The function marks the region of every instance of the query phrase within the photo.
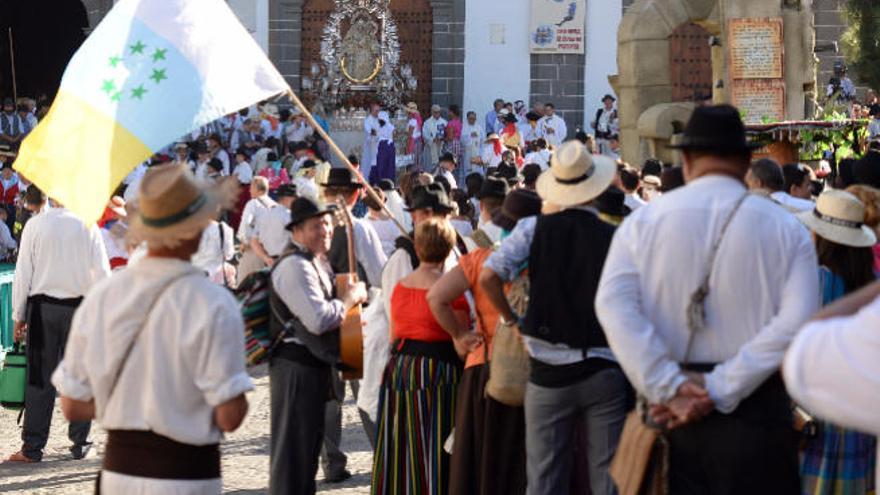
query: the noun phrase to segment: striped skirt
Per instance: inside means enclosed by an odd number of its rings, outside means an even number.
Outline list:
[[[447,495],[450,457],[442,448],[453,430],[457,389],[462,370],[461,361],[445,360],[418,354],[400,353],[391,357],[384,371],[379,401],[378,434],[372,476],[372,494],[385,495],[400,494]]]
[[[844,428],[825,422],[819,422],[818,435],[807,442],[804,449],[801,471],[802,485],[802,493],[812,495],[859,495],[875,493],[876,437]]]

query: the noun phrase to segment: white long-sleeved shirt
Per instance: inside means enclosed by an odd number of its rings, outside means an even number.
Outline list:
[[[567,134],[567,127],[565,122],[560,116],[553,114],[555,115],[543,117],[538,123],[537,132],[538,137],[544,138],[548,145],[557,146],[566,140]]]
[[[214,408],[254,388],[244,364],[244,325],[235,300],[229,291],[212,283],[189,263],[175,259],[146,257],[98,284],[86,297],[74,317],[63,360],[53,374],[52,382],[63,395],[82,402],[94,399],[97,419],[105,429],[148,430],[180,442],[195,445],[218,443],[222,435],[214,420]],[[129,344],[138,332],[138,337],[111,397],[110,391]],[[147,308],[155,299],[156,303],[145,322]]]
[[[783,373],[787,388],[793,399],[812,413],[831,422],[876,435],[880,433],[880,358],[880,297],[854,315],[813,322],[805,326],[790,347],[784,362]],[[880,477],[880,464],[875,474]]]
[[[363,267],[368,279],[370,286],[379,288],[382,283],[382,272],[387,261],[387,257],[382,246],[382,241],[372,224],[369,220],[363,219],[353,218],[353,224],[355,251],[356,259]]]
[[[741,182],[724,176],[706,176],[666,195],[633,212],[616,231],[606,263],[595,303],[598,316],[613,351],[633,385],[654,404],[670,399],[685,380],[678,363],[684,362],[689,334],[686,312],[692,293],[699,287],[707,269],[711,248],[735,203],[746,190]],[[725,235],[713,267],[706,306],[707,328],[694,336],[689,363],[719,363],[706,377],[706,387],[719,412],[730,413],[778,368],[788,346],[803,323],[820,307],[816,256],[809,232],[791,215],[762,197],[750,197],[742,204]]]
[[[102,235],[97,226],[87,227],[66,208],[54,208],[29,219],[22,233],[21,244],[13,282],[12,307],[14,321],[25,321],[28,297],[40,294],[60,299],[82,297],[99,281],[110,275],[110,268]]]
[[[261,214],[268,210],[277,203],[267,195],[265,195],[255,198],[253,198],[247,202],[243,211],[237,235],[238,239],[243,243],[249,243],[254,234],[258,219]]]
[[[290,232],[285,228],[290,221],[290,213],[288,209],[280,204],[276,204],[257,217],[256,224],[253,234],[257,237],[269,256],[276,257],[281,255],[290,242]]]
[[[224,268],[224,263],[235,255],[234,240],[234,234],[232,228],[224,222],[214,221],[203,230],[198,251],[192,256],[191,261],[193,265],[205,271],[213,282],[223,284],[225,275]],[[220,232],[221,227],[223,231],[222,242]]]
[[[4,223],[0,222],[0,257],[4,257],[17,248],[17,244],[10,232],[8,226]]]

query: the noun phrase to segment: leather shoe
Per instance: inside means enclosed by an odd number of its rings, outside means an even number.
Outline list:
[[[29,458],[22,451],[18,451],[7,458],[3,463],[32,463],[41,462],[38,460]]]
[[[86,443],[82,445],[75,445],[69,448],[74,460],[80,460],[86,457],[86,456],[91,449],[93,445],[92,443]]]
[[[325,483],[340,483],[351,478],[352,476],[351,472],[346,469],[341,472],[333,476],[325,477]]]

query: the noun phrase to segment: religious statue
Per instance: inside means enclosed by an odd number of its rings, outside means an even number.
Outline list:
[[[378,27],[374,20],[364,13],[360,13],[353,17],[350,27],[343,39],[340,48],[340,68],[344,76],[352,82],[360,84],[367,83],[375,78],[382,66],[381,47],[379,46]]]

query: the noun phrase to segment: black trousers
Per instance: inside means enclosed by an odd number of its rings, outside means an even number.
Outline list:
[[[313,495],[316,491],[315,477],[317,473],[325,426],[325,407],[330,389],[330,366],[314,366],[277,355],[284,353],[280,352],[271,359],[269,368],[270,374],[270,482],[269,493],[276,495]]]
[[[667,436],[670,446],[670,494],[731,495],[738,494],[761,495],[798,495],[800,488],[796,433],[793,429],[790,404],[780,375],[776,374],[766,381],[731,414],[722,414],[716,411],[701,421],[669,432]]]
[[[27,384],[25,390],[25,401],[24,424],[22,433],[23,453],[28,457],[35,460],[41,460],[49,434],[56,396],[56,390],[51,381],[51,376],[63,356],[73,316],[76,309],[76,302],[68,301],[54,303],[41,296],[29,298],[27,321],[28,325],[27,344]],[[75,447],[81,447],[87,444],[91,421],[70,422],[67,435]]]

